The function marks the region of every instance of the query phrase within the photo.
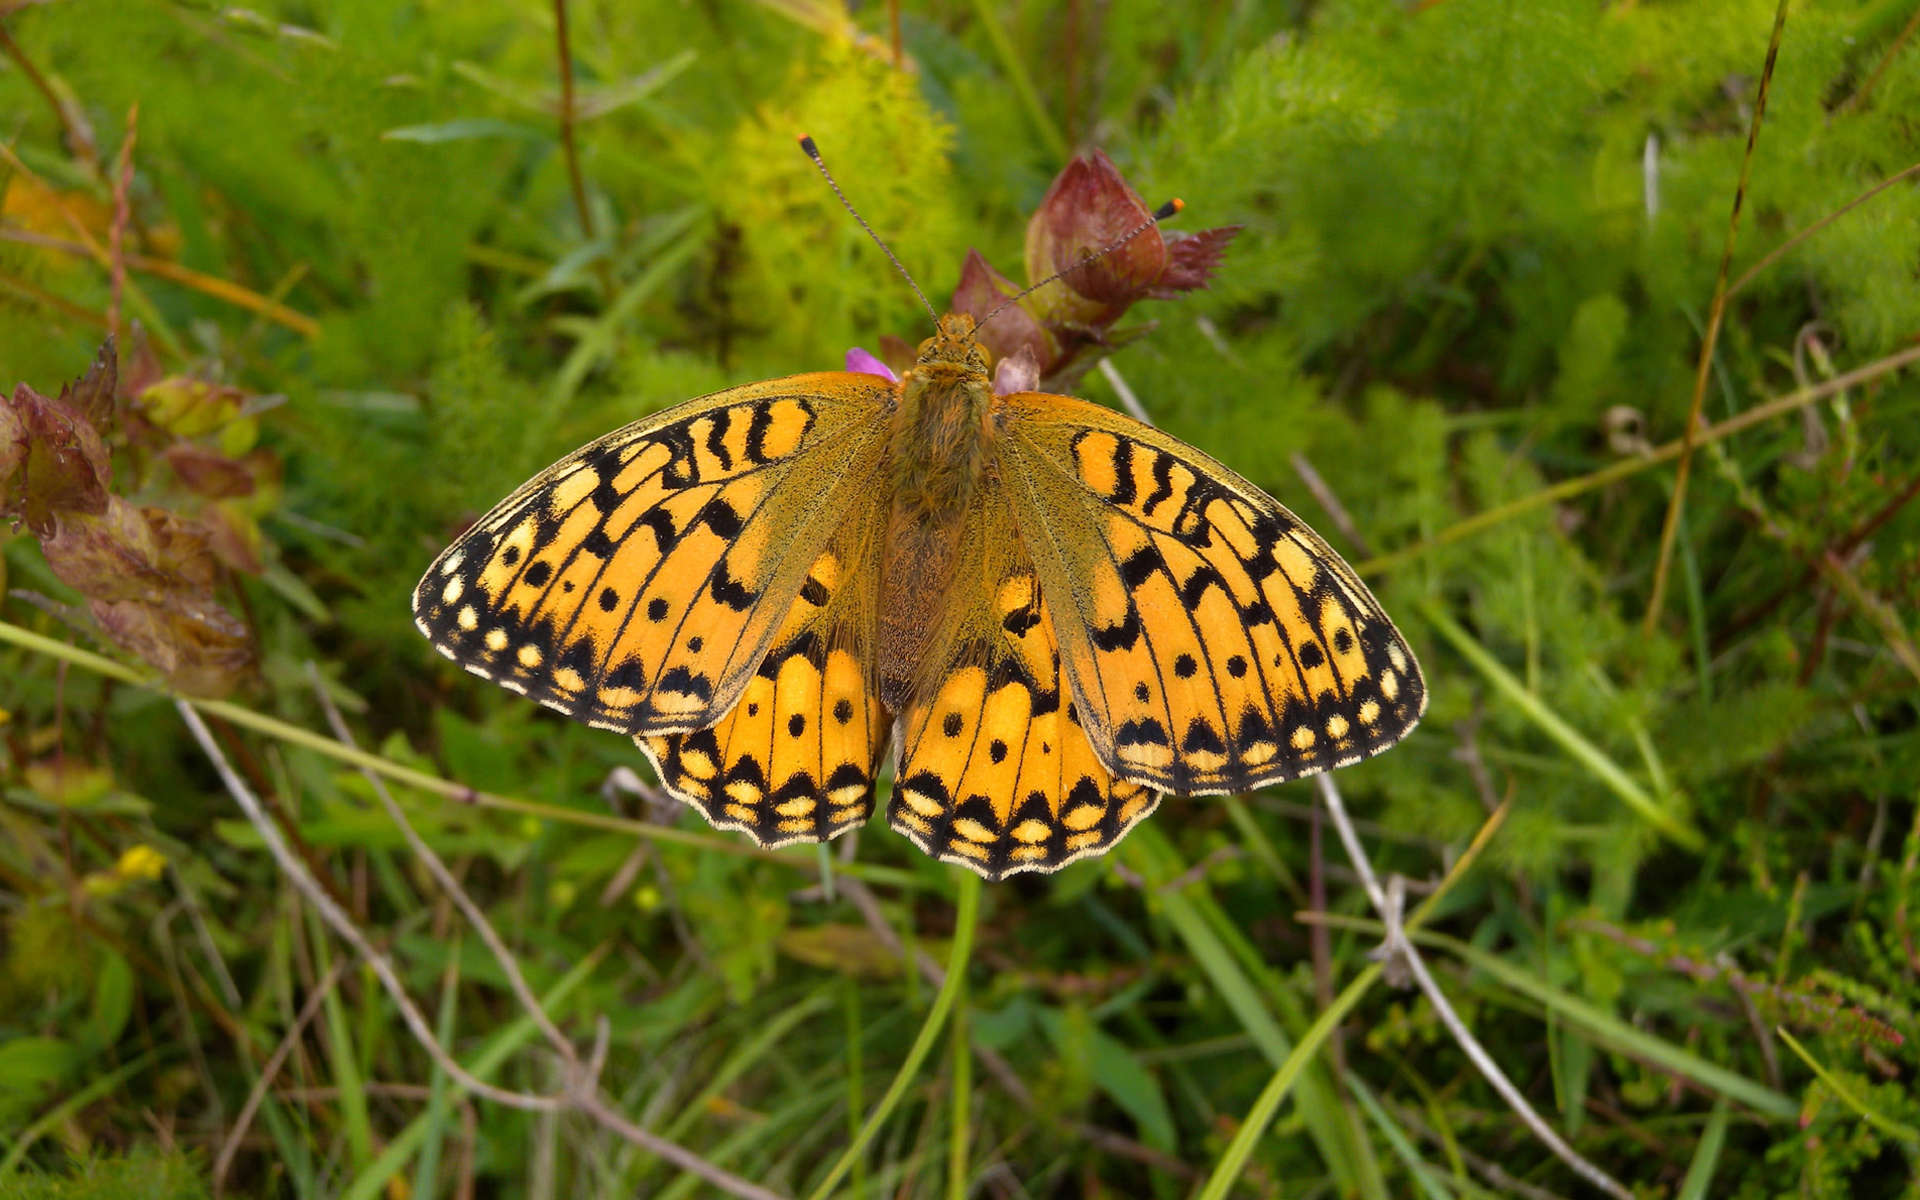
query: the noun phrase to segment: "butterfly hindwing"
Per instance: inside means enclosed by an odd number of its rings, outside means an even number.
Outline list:
[[[627,733],[659,733],[710,726],[743,692],[836,523],[835,503],[874,471],[894,390],[872,376],[833,373],[797,376],[723,391],[643,419],[574,452],[513,493],[444,552],[415,589],[415,620],[439,650],[468,669],[586,723]]]
[[[1160,797],[1146,787],[1113,777],[1093,751],[1061,672],[1058,640],[1029,556],[1012,530],[1012,514],[1004,496],[994,495],[973,513],[958,554],[958,567],[935,635],[929,642],[913,697],[900,715],[900,766],[888,817],[892,826],[934,857],[963,864],[993,880],[1023,870],[1049,871],[1109,846],[1154,808]]]
[[[857,506],[810,568],[767,653],[731,711],[710,729],[637,738],[669,791],[696,807],[715,827],[744,829],[763,846],[828,839],[865,823],[873,809],[874,780],[888,744],[890,719],[879,699],[873,669],[880,495],[854,498]]]
[[[1341,558],[1284,507],[1217,462],[1154,428],[1086,400],[1023,392],[1005,398],[1001,408],[1010,495],[1059,631],[1063,666],[1099,756],[1121,777],[1185,795],[1239,791],[1340,766],[1383,750],[1407,734],[1425,709],[1425,687],[1412,653],[1365,586]]]

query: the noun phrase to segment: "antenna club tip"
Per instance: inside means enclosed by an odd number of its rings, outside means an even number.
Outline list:
[[[1155,221],[1163,221],[1168,219],[1180,212],[1186,207],[1184,200],[1176,197],[1163,204],[1151,215]]]
[[[797,141],[800,147],[809,157],[818,159],[818,152],[816,144],[809,134],[803,132],[797,135]]]

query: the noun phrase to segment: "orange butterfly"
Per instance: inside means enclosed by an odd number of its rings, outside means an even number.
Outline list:
[[[643,419],[566,456],[503,501],[435,560],[413,595],[417,624],[440,651],[472,672],[593,726],[633,735],[666,786],[720,828],[743,829],[764,846],[829,839],[866,823],[890,740],[898,758],[888,822],[928,853],[995,879],[1024,870],[1049,871],[1110,846],[1170,792],[1191,796],[1242,791],[1351,763],[1398,742],[1423,714],[1426,690],[1410,648],[1349,565],[1286,508],[1208,456],[1141,422],[1081,399],[1029,390],[998,395],[973,317],[944,316],[901,379],[854,371],[805,374],[724,390]]]

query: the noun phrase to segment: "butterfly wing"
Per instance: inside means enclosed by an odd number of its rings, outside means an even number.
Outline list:
[[[865,823],[873,809],[874,780],[888,744],[889,717],[880,701],[873,667],[884,494],[875,489],[850,498],[855,504],[825,550],[815,559],[764,657],[731,711],[710,729],[636,738],[668,790],[700,811],[716,828],[745,830],[763,846],[825,840]]]
[[[481,519],[434,562],[414,592],[415,621],[441,652],[473,672],[588,724],[632,734],[662,734],[708,727],[730,710],[746,688],[851,498],[873,483],[895,386],[869,375],[821,372],[725,390],[640,420],[572,453],[527,483]]]
[[[1328,545],[1276,501],[1203,453],[1147,425],[1082,399],[1020,392],[999,405],[1008,495],[1059,633],[1062,663],[1098,757],[1122,778],[1183,795],[1245,790],[1344,765],[1381,751],[1405,736],[1425,710],[1425,686],[1411,650],[1356,574]]]
[[[1003,491],[988,489],[965,524],[950,590],[899,723],[901,761],[888,816],[891,825],[932,856],[969,867],[992,880],[1024,870],[1048,871],[1108,847],[1155,807],[1159,796],[1147,788],[1112,776],[1095,753],[1062,678],[1059,641],[1030,557],[1013,530],[1013,512]]]

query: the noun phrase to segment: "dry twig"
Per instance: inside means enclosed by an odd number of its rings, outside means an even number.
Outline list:
[[[1348,818],[1340,794],[1327,773],[1314,777],[1336,828],[1371,900],[1386,927],[1386,939],[1372,954],[1383,962],[1383,972],[1389,982],[1416,983],[1461,1049],[1535,1136],[1582,1178],[1618,1200],[1633,1200],[1630,1191],[1575,1151],[1542,1119],[1468,1029],[1428,970],[1401,923],[1406,880],[1395,874],[1383,890]]]
[[[381,782],[369,771],[376,793],[410,845],[471,920],[498,958],[516,992],[565,1066],[564,1083],[555,1095],[538,1096],[504,1089],[473,1076],[437,1040],[430,1024],[411,999],[390,960],[375,947],[313,878],[231,764],[192,704],[176,699],[176,709],[287,878],[330,926],[370,967],[391,996],[414,1039],[461,1089],[506,1106],[530,1112],[578,1111],[611,1132],[728,1193],[749,1200],[780,1200],[778,1194],[730,1173],[631,1122],[615,1110],[600,1093],[598,1079],[607,1052],[608,1024],[603,1016],[597,1024],[595,1046],[584,1058],[553,1024],[531,992],[510,953],[431,849],[421,840]],[[320,700],[336,723],[340,719],[322,690]]]

